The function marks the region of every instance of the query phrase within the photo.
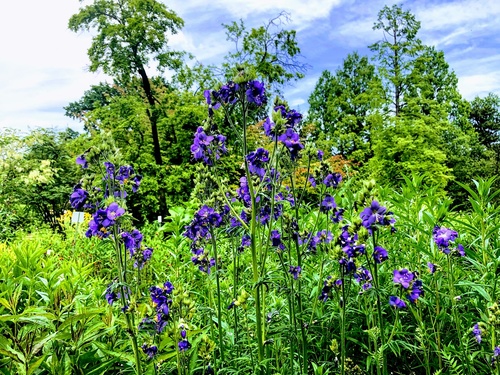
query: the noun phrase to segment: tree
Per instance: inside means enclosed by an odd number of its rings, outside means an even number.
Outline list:
[[[497,174],[499,170],[500,158],[500,97],[490,92],[486,97],[482,98],[478,97],[474,98],[470,103],[470,112],[469,116],[470,122],[477,133],[480,142],[491,155],[494,166],[494,173]]]
[[[157,109],[155,96],[146,68],[151,60],[155,60],[160,71],[167,68],[176,69],[181,65],[181,53],[172,51],[168,47],[168,34],[175,34],[183,25],[183,20],[165,6],[155,0],[95,0],[93,4],[81,8],[79,12],[71,17],[69,21],[69,28],[74,31],[97,29],[97,34],[93,38],[92,44],[88,51],[88,55],[90,59],[90,71],[94,72],[99,69],[125,83],[129,82],[131,77],[138,75],[141,80],[142,89],[149,105],[147,112],[151,128],[154,150],[154,157],[157,165],[163,165],[157,126],[159,114]]]
[[[387,90],[387,99],[391,109],[396,117],[400,115],[402,109],[405,105],[405,94],[408,87],[407,77],[413,69],[415,59],[422,50],[422,42],[417,38],[417,34],[420,28],[420,22],[415,19],[415,16],[408,11],[404,11],[400,6],[394,5],[391,7],[386,6],[378,13],[378,20],[373,27],[374,30],[382,30],[383,34],[383,39],[370,46],[371,50],[376,53],[375,57],[379,64],[379,71],[385,83]]]
[[[258,78],[263,81],[271,88],[279,92],[280,88],[289,81],[302,79],[307,68],[307,64],[300,62],[300,49],[297,42],[295,30],[284,30],[281,26],[288,21],[288,16],[285,12],[272,19],[266,24],[257,28],[247,29],[242,20],[223,25],[226,30],[227,39],[235,44],[236,51],[226,55],[223,67],[227,79],[231,79],[237,66],[244,65],[252,67]]]
[[[355,52],[348,55],[341,68],[337,69],[334,75],[327,71],[323,72],[313,92],[309,98],[310,109],[308,115],[308,120],[314,122],[318,127],[331,140],[335,155],[339,154],[345,158],[360,162],[366,162],[372,153],[372,127],[381,121],[378,111],[381,103],[382,89],[380,81],[375,72],[375,67],[370,64],[367,57],[362,57]]]
[[[97,29],[97,34],[93,38],[92,44],[88,51],[88,55],[90,59],[90,71],[94,72],[101,68],[104,73],[112,76],[126,87],[135,77],[139,78],[142,91],[147,103],[145,110],[150,126],[153,145],[153,153],[156,166],[161,167],[163,162],[158,131],[158,122],[160,115],[155,92],[150,78],[146,69],[151,60],[155,61],[160,72],[166,69],[176,69],[181,66],[183,53],[172,51],[168,48],[168,34],[175,34],[183,25],[183,20],[165,6],[155,0],[94,0],[93,4],[81,8],[79,12],[71,17],[69,21],[69,28],[73,31]],[[167,212],[166,198],[163,189],[159,189],[160,214],[165,216]],[[165,171],[158,167],[157,173],[160,179]]]

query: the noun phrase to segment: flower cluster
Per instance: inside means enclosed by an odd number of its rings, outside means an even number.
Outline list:
[[[416,274],[413,272],[411,272],[406,268],[399,270],[393,270],[393,282],[402,286],[407,292],[406,298],[412,303],[416,303],[417,299],[424,295],[423,284],[421,280],[416,279]],[[406,307],[406,304],[397,297],[391,296],[390,303],[393,307],[400,308]]]
[[[441,251],[445,254],[456,254],[460,256],[465,256],[464,245],[458,244],[453,249],[454,241],[458,238],[458,234],[456,231],[443,227],[436,226],[433,230],[433,238],[435,243]]]
[[[85,235],[90,238],[90,237],[95,236],[99,238],[105,238],[109,237],[111,233],[110,229],[115,223],[118,218],[125,214],[125,210],[121,207],[116,202],[112,202],[106,209],[98,209],[89,222],[89,227]]]
[[[156,332],[161,333],[168,323],[169,319],[170,310],[170,306],[172,303],[170,296],[174,290],[174,286],[168,281],[164,283],[162,288],[155,286],[153,286],[149,289],[152,302],[154,303],[156,311]]]
[[[479,326],[479,323],[476,323],[473,327],[472,332],[475,338],[478,343],[481,343],[482,339],[482,332]]]
[[[368,208],[367,206],[360,214],[360,217],[362,221],[362,225],[368,230],[370,234],[375,230],[377,226],[388,226],[390,225],[393,229],[393,224],[395,223],[395,219],[392,217],[393,213],[387,211],[386,207],[381,206],[375,199]]]
[[[292,264],[289,268],[289,272],[296,281],[300,275],[302,270],[300,266],[292,266]]]
[[[70,196],[70,203],[73,208],[77,210],[82,210],[80,209],[87,208],[86,203],[89,197],[89,193],[85,190],[83,189],[81,184],[78,184],[74,186],[74,190]]]
[[[358,283],[362,284],[362,289],[366,291],[372,287],[371,281],[373,280],[371,273],[367,268],[363,267],[359,267],[354,274],[354,278]]]
[[[210,269],[215,265],[215,259],[209,257],[209,254],[202,245],[203,242],[211,239],[211,229],[220,227],[222,224],[224,219],[229,212],[229,207],[225,206],[220,214],[211,207],[204,205],[198,210],[190,224],[185,227],[184,236],[192,240],[191,250],[194,255],[191,259],[194,264],[198,266],[199,270],[208,274],[210,273]]]
[[[193,143],[190,148],[194,159],[197,160],[202,160],[206,164],[210,166],[214,164],[214,160],[219,160],[221,154],[227,153],[226,144],[225,146],[226,137],[220,134],[215,136],[211,135],[207,135],[202,127],[200,125],[195,133]]]
[[[181,339],[178,343],[178,347],[180,352],[188,350],[191,346],[191,345],[187,339],[187,334],[185,328],[183,324],[181,324],[180,327],[180,333]]]
[[[348,225],[342,226],[342,232],[339,237],[339,242],[341,246],[344,253],[350,258],[354,258],[360,255],[365,254],[365,245],[358,243],[358,233],[350,234]]]
[[[151,359],[157,354],[158,349],[156,345],[148,346],[147,344],[143,344],[141,347],[141,348],[146,355]]]
[[[245,157],[248,163],[249,172],[258,176],[262,179],[265,174],[265,168],[264,168],[266,164],[269,160],[269,152],[262,148],[258,148],[257,150],[250,153]]]

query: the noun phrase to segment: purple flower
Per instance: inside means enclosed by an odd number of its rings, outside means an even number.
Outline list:
[[[347,256],[351,258],[354,258],[365,253],[365,244],[358,244],[358,234],[356,233],[351,236],[348,229],[347,225],[342,228],[342,232],[339,238],[340,245],[342,246],[342,249]]]
[[[97,236],[99,238],[105,238],[109,237],[110,233],[107,229],[114,224],[114,221],[109,219],[107,214],[107,210],[98,209],[96,213],[94,214],[92,219],[89,222],[89,228],[86,233],[87,237]]]
[[[436,270],[436,265],[430,262],[428,262],[427,265],[429,269],[429,272],[432,274],[434,274]]]
[[[373,256],[375,263],[377,263],[379,264],[383,262],[388,259],[388,255],[387,250],[382,247],[378,246],[377,245],[374,249]]]
[[[122,232],[121,235],[123,241],[126,249],[129,251],[131,258],[135,253],[137,249],[138,251],[141,247],[143,237],[142,233],[138,230],[133,228],[132,232]]]
[[[105,167],[107,176],[108,179],[113,180],[114,178],[115,171],[115,167],[114,164],[108,161],[107,161],[105,162],[104,163]]]
[[[433,237],[436,244],[436,245],[446,253],[443,249],[447,249],[450,245],[450,242],[453,242],[458,237],[458,233],[457,232],[447,228],[443,227],[440,227],[442,228],[436,226],[433,231]]]
[[[230,81],[225,85],[224,85],[217,91],[212,91],[212,95],[215,101],[224,104],[232,104],[236,103],[238,99],[237,97],[237,93],[239,89],[239,85],[231,81]]]
[[[395,222],[394,218],[390,217],[392,214],[392,212],[387,212],[387,209],[374,200],[369,207],[366,208],[361,212],[360,217],[362,221],[362,225],[371,233],[375,226],[375,225],[379,225],[386,226],[391,225]]]
[[[317,157],[319,161],[322,161],[324,156],[324,152],[322,150],[318,150],[317,153]]]
[[[106,210],[108,219],[112,221],[116,220],[118,217],[122,216],[125,212],[125,210],[119,206],[116,202],[114,202],[110,204]]]
[[[412,303],[416,303],[419,297],[423,296],[424,293],[422,281],[420,280],[415,280],[412,285],[411,289],[408,294],[407,297]]]
[[[250,235],[246,234],[242,236],[241,245],[243,247],[249,247],[251,244],[251,239]]]
[[[206,164],[210,166],[213,165],[214,160],[218,160],[221,154],[228,153],[225,145],[226,137],[220,134],[216,136],[210,136],[206,134],[201,126],[198,127],[194,137],[193,143],[191,146],[191,152],[195,160],[202,160]]]
[[[253,103],[257,106],[261,106],[267,103],[267,98],[265,94],[265,88],[263,83],[255,80],[253,81],[249,81],[247,84],[246,96],[249,103]]]
[[[74,190],[70,196],[70,203],[73,208],[77,210],[79,210],[85,207],[86,202],[89,197],[89,193],[85,190],[82,188],[80,184],[77,184],[74,188]]]
[[[342,175],[339,173],[330,173],[324,178],[323,183],[326,187],[332,187],[334,188],[338,187],[338,186],[342,180]]]
[[[277,247],[281,246],[282,245],[281,238],[280,234],[278,230],[273,230],[272,229],[270,239],[271,237],[272,246]]]
[[[276,126],[269,117],[267,117],[263,124],[263,127],[265,135],[269,137],[273,138],[276,136],[275,131],[275,126]]]
[[[336,203],[333,197],[327,194],[321,203],[321,208],[320,208],[322,212],[327,212],[337,207]]]
[[[213,105],[212,104],[212,99],[210,90],[205,90],[204,92],[204,96],[208,105],[208,108],[209,116],[212,117],[214,113],[214,110],[216,110],[220,107],[221,103],[217,102]]]
[[[408,289],[410,285],[410,283],[414,278],[414,273],[411,272],[406,269],[401,269],[403,270],[394,270],[393,273],[393,282],[398,284],[398,283],[402,285],[404,289]]]
[[[293,277],[296,281],[300,275],[301,271],[301,267],[299,266],[290,266],[289,268],[289,272]]]
[[[134,173],[133,167],[131,166],[120,166],[118,173],[116,176],[116,180],[119,181],[120,184],[124,184],[127,183],[127,182]]]
[[[399,298],[395,296],[390,296],[389,299],[389,303],[392,307],[393,306],[398,309],[405,308],[406,308],[406,304],[404,301]]]
[[[331,294],[331,290],[334,284],[334,282],[331,276],[328,276],[324,282],[324,285],[322,289],[321,293],[319,297],[319,300],[326,302],[330,296]]]
[[[142,178],[142,176],[140,175],[135,175],[135,176],[132,181],[132,192],[135,193],[138,191]]]
[[[367,268],[363,267],[359,267],[354,274],[354,278],[359,284],[363,283],[362,287],[364,291],[372,287],[370,281],[372,281],[372,277],[371,273]]]
[[[304,147],[300,142],[299,138],[299,134],[295,132],[292,128],[288,128],[285,133],[278,137],[278,140],[282,142],[287,149],[289,150],[292,161],[297,159],[299,151],[303,149]]]
[[[149,356],[150,360],[151,359],[156,355],[158,350],[156,346],[155,345],[149,346],[147,344],[143,344],[141,347],[144,353]]]
[[[264,177],[265,173],[264,165],[269,161],[269,152],[263,148],[259,148],[255,151],[250,153],[245,157],[248,162],[249,168],[250,173],[254,174],[262,178]]]
[[[482,333],[481,329],[480,328],[478,323],[476,323],[473,327],[473,328],[472,332],[478,343],[481,343],[482,339],[481,335]]]
[[[173,292],[174,286],[168,281],[164,283],[163,288],[153,286],[149,289],[152,302],[154,303],[156,311],[156,329],[158,333],[162,332],[166,326],[170,317],[170,306],[172,302],[169,295]]]
[[[89,165],[88,166],[88,162],[85,158],[85,154],[81,154],[83,155],[79,155],[76,159],[76,164],[81,165],[83,169],[87,169]]]

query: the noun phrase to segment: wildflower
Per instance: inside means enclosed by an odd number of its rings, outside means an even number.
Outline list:
[[[262,148],[258,148],[256,151],[252,152],[245,157],[248,163],[250,173],[255,174],[263,179],[265,173],[264,165],[269,161],[269,152]]]
[[[366,208],[361,212],[360,217],[362,221],[362,225],[371,233],[374,228],[375,230],[375,225],[379,225],[386,226],[391,225],[395,222],[394,218],[389,217],[393,212],[387,212],[387,209],[374,200],[369,207]]]
[[[330,296],[331,294],[331,290],[333,286],[334,280],[333,282],[332,276],[328,276],[324,282],[324,284],[320,295],[319,298],[321,301],[326,302]]]
[[[205,90],[204,92],[204,96],[208,105],[208,110],[210,118],[211,117],[213,117],[214,112],[214,108],[216,111],[220,106],[221,105],[219,102],[215,102],[214,106],[213,104],[212,106],[212,99],[210,90]]]
[[[116,220],[118,217],[122,216],[125,212],[125,210],[119,206],[116,202],[114,202],[110,204],[106,210],[108,219],[112,221]]]
[[[156,355],[158,350],[156,346],[155,345],[149,346],[147,344],[143,344],[141,347],[144,353],[149,356],[150,360],[151,359]]]
[[[289,272],[293,277],[296,281],[297,280],[301,272],[301,267],[299,266],[290,266],[289,271]]]
[[[278,137],[278,140],[282,142],[286,148],[287,147],[290,152],[290,156],[292,161],[297,159],[299,151],[303,149],[304,147],[300,142],[299,138],[299,134],[295,132],[292,128],[288,128],[285,133]]]
[[[317,153],[317,157],[319,161],[322,161],[324,156],[324,152],[322,150],[318,150]]]
[[[274,111],[280,113],[282,118],[286,120],[286,124],[287,128],[293,128],[299,124],[303,117],[300,113],[293,109],[287,111],[286,107],[283,105],[279,105],[274,107]]]
[[[106,171],[107,178],[111,180],[115,179],[114,178],[115,171],[115,167],[114,164],[108,161],[104,162],[104,163]]]
[[[224,104],[232,104],[236,103],[238,99],[237,97],[237,93],[239,89],[239,84],[230,81],[225,85],[224,85],[217,91],[212,91],[212,95],[215,101]]]
[[[276,125],[275,124],[269,117],[267,117],[263,124],[263,127],[265,135],[271,138],[277,137],[275,136],[277,135],[275,132]]]
[[[140,249],[142,243],[143,237],[142,233],[138,230],[137,229],[133,229],[130,233],[128,232],[122,232],[121,235],[123,241],[126,249],[129,251],[131,257],[135,254],[136,250]]]
[[[85,154],[81,154],[83,155],[79,155],[76,159],[76,164],[81,165],[83,169],[87,169],[89,165],[88,166],[88,162],[85,158]]]
[[[142,178],[142,176],[140,175],[135,175],[132,181],[132,192],[135,193],[138,191]]]
[[[358,234],[351,235],[348,230],[348,226],[347,225],[342,228],[342,232],[339,238],[340,245],[342,246],[342,249],[347,256],[351,258],[354,258],[365,253],[365,244],[358,244]]]
[[[473,327],[472,332],[474,336],[478,343],[481,343],[482,339],[481,335],[482,333],[481,329],[480,328],[478,323],[476,323]]]
[[[405,308],[407,307],[405,302],[399,298],[395,296],[390,296],[389,299],[389,303],[392,307],[393,306],[398,309]]]
[[[79,210],[85,207],[86,202],[89,197],[89,193],[85,190],[82,188],[80,184],[77,184],[74,188],[73,192],[70,196],[70,203],[71,205],[74,209]]]
[[[250,235],[246,234],[242,236],[241,245],[243,247],[249,247],[251,244],[251,239]]]
[[[336,203],[333,197],[327,194],[321,203],[321,207],[320,208],[322,212],[327,212],[337,207]]]
[[[370,281],[372,281],[372,276],[370,271],[364,267],[359,267],[354,275],[354,279],[359,283],[363,283],[362,287],[364,291],[365,290],[370,289],[372,285],[371,285]]]
[[[178,347],[180,351],[184,351],[190,348],[191,346],[186,337],[187,335],[185,328],[184,330],[184,325],[180,325],[181,331],[180,330],[181,339],[178,343]]]
[[[110,233],[107,229],[111,226],[114,225],[114,221],[109,219],[107,214],[107,210],[98,209],[89,222],[89,228],[86,233],[87,237],[97,236],[99,238],[105,238],[109,237]]]
[[[410,302],[415,303],[417,302],[418,298],[424,294],[423,285],[421,280],[415,280],[412,285],[411,289],[407,297],[410,301]]]
[[[432,274],[434,274],[436,270],[436,265],[430,262],[428,262],[427,265],[429,269],[429,272]]]
[[[452,243],[458,236],[457,232],[450,229],[444,227],[440,227],[436,226],[433,231],[433,237],[436,244],[441,250],[447,254],[450,253],[448,249],[451,241]]]
[[[383,262],[388,259],[388,255],[387,250],[382,247],[378,246],[377,245],[374,249],[373,256],[375,263],[377,263],[379,264]]]
[[[265,92],[264,84],[261,82],[255,80],[253,81],[249,81],[247,84],[246,96],[249,103],[254,103],[257,107],[267,103],[267,98]]]
[[[330,173],[324,178],[323,183],[326,187],[332,187],[334,188],[338,187],[338,186],[342,180],[342,175],[339,173]]]
[[[170,317],[170,306],[172,301],[168,296],[173,292],[174,286],[168,281],[164,283],[162,288],[155,286],[153,286],[149,289],[152,302],[155,306],[156,312],[156,329],[158,333],[162,332],[166,326]]]
[[[393,279],[394,283],[398,283],[402,285],[404,289],[408,289],[410,285],[410,283],[414,278],[414,273],[411,272],[406,269],[401,269],[403,270],[394,270],[393,273]]]

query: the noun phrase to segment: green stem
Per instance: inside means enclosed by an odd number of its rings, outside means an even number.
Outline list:
[[[221,296],[220,283],[220,279],[218,263],[218,257],[216,240],[215,235],[213,228],[210,228],[210,232],[213,252],[215,261],[215,270],[217,293],[217,306],[218,314],[217,318],[219,335],[219,343],[221,358],[221,362],[224,363],[224,345],[223,338],[222,319]]]

